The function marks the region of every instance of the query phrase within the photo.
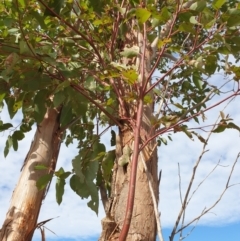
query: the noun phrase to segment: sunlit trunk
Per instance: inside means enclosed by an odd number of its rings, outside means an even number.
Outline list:
[[[42,175],[54,172],[58,155],[60,148],[61,140],[59,132],[59,121],[60,113],[54,109],[49,109],[45,115],[43,120],[38,127],[36,131],[35,136],[25,160],[21,175],[12,196],[11,203],[0,233],[0,241],[30,241],[32,237],[37,224],[37,221],[41,205],[45,195],[45,189],[39,191],[36,186],[36,182]],[[43,165],[48,168],[45,170],[36,170],[35,165]]]

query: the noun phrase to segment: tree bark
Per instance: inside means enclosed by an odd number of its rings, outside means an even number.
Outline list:
[[[60,113],[55,109],[49,109],[45,115],[43,120],[36,130],[35,136],[23,165],[22,173],[15,189],[13,193],[9,209],[8,211],[0,233],[0,241],[31,241],[36,225],[42,202],[45,196],[46,189],[38,190],[36,183],[37,181],[42,175],[54,172],[57,159],[60,148],[61,141],[59,129],[59,121]],[[35,165],[43,165],[49,168],[45,170],[36,170]]]
[[[135,129],[133,123],[137,122],[139,97],[143,100],[144,96],[140,96],[140,91],[135,93],[138,97],[132,103],[128,102],[124,102],[124,108],[120,105],[119,110],[120,116],[125,116],[126,118],[121,120],[123,127],[119,127],[119,134],[116,141],[116,159],[113,172],[112,185],[112,194],[108,202],[108,208],[106,208],[106,216],[102,221],[102,232],[99,241],[114,240],[119,240],[120,233],[122,229],[126,211],[129,187],[130,176],[132,165],[132,154],[129,158],[129,163],[124,166],[119,165],[119,160],[122,157],[124,148],[128,145],[134,153]],[[156,197],[158,201],[158,179],[157,158],[156,141],[155,139],[148,143],[139,156],[138,161],[135,193],[134,206],[129,230],[126,241],[156,241],[156,224],[153,203],[148,184],[148,180],[142,163],[140,158],[144,158],[150,174]],[[140,57],[136,58],[136,67],[139,71],[139,76],[137,85],[144,87],[144,82],[148,79],[151,67],[151,58],[149,49],[143,47],[143,43],[146,39],[141,33],[134,30],[134,20],[129,25],[129,30],[126,37],[125,45],[132,46],[137,45],[140,49]],[[144,104],[140,129],[140,146],[153,136],[155,131],[151,124],[151,120],[154,112],[154,104],[153,95],[149,93],[153,99],[152,103]],[[119,90],[123,97],[134,91],[133,86],[126,85],[124,81],[120,81]],[[132,66],[132,59],[125,58],[121,61],[127,66]],[[149,81],[148,87],[152,84]]]

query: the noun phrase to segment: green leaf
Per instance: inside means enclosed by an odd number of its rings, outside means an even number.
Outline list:
[[[39,123],[43,120],[43,119],[47,109],[46,106],[44,99],[45,100],[46,100],[48,95],[48,91],[45,89],[38,91],[34,99],[34,116],[38,124]]]
[[[78,177],[80,182],[83,183],[85,178],[85,175],[83,173],[82,163],[81,154],[77,155],[72,161],[72,163],[74,171]]]
[[[229,124],[228,122],[227,128],[239,130],[237,131],[240,131],[240,127],[231,122]]]
[[[50,0],[48,6],[54,13],[53,13],[48,9],[46,8],[45,12],[44,13],[45,16],[55,16],[54,12],[55,13],[59,15],[62,7],[63,7],[64,1],[65,0]]]
[[[39,190],[44,190],[42,189],[46,188],[47,184],[51,181],[52,177],[52,174],[46,174],[42,176],[37,180],[36,185]]]
[[[135,14],[136,12],[136,16],[137,18],[139,23],[142,24],[146,22],[149,18],[151,16],[151,12],[150,12],[146,9],[141,8],[137,8]]]
[[[5,98],[6,94],[7,93],[0,93],[0,101],[1,103],[4,98]],[[1,87],[1,82],[0,84],[0,89]],[[0,92],[1,92],[1,91],[0,90]]]
[[[21,130],[18,130],[13,133],[13,137],[17,139],[17,140],[21,140],[24,139],[25,136]]]
[[[15,102],[13,106],[13,111],[16,112],[22,107],[22,100]]]
[[[25,132],[29,132],[32,128],[31,129],[32,124],[28,123],[23,123],[20,127],[20,131]]]
[[[13,144],[12,137],[9,135],[7,140],[6,143],[4,150],[4,156],[6,159],[7,154],[8,156],[9,150],[12,146]]]
[[[95,199],[90,201],[87,203],[88,207],[90,207],[97,215],[98,213],[99,201],[98,197],[96,198]]]
[[[222,119],[225,119],[225,115],[224,112],[220,111],[220,115]]]
[[[161,23],[161,21],[157,18],[153,18],[152,23],[151,21],[152,28],[154,28],[158,27]]]
[[[63,168],[61,167],[59,170],[54,173],[56,177],[57,176],[58,178],[65,179],[72,173],[70,172],[65,172]]]
[[[206,59],[205,68],[206,72],[210,75],[214,74],[217,68],[217,57],[214,55],[208,55]]]
[[[124,48],[124,49],[121,53],[120,51],[120,55],[124,57],[131,58],[138,56],[139,52],[139,47],[135,45],[129,48],[125,47]]]
[[[6,123],[2,125],[0,125],[0,132],[4,131],[10,128],[11,127],[12,127],[14,126],[10,123]]]
[[[165,145],[167,145],[167,140],[165,138],[161,137],[159,137],[159,141]]]
[[[75,191],[81,198],[88,198],[90,196],[91,190],[92,189],[97,189],[95,184],[91,181],[87,183],[88,182],[81,182],[78,176],[77,175],[73,175],[70,180],[70,186],[74,192]]]
[[[220,133],[224,131],[227,127],[227,123],[224,121],[220,121],[220,122],[217,127],[217,128],[213,130],[213,133]]]
[[[106,182],[110,182],[111,178],[112,170],[116,156],[115,150],[111,150],[106,153],[104,159],[103,157],[102,165],[102,169],[103,177]]]
[[[71,187],[73,191],[77,193],[80,185],[81,185],[81,183],[78,176],[77,175],[73,175],[70,179],[70,187]]]
[[[33,16],[37,21],[43,30],[44,29],[46,28],[46,26],[44,22],[44,18],[46,17],[42,16],[42,14],[37,11],[33,10],[34,11],[30,11],[29,14]]]
[[[183,125],[185,126],[181,126],[180,128],[192,141],[193,139],[192,133],[187,130],[187,126]]]
[[[66,183],[64,179],[60,178],[57,178],[56,185],[56,200],[59,205],[61,204],[63,195],[64,193],[64,187]]]
[[[6,159],[7,154],[8,156],[9,150],[8,142],[6,142],[4,150],[4,156]]]
[[[21,7],[25,8],[26,2],[25,4],[25,0],[19,0],[19,4],[20,2]]]
[[[206,6],[206,1],[200,0],[198,1],[197,1],[190,6],[190,9],[198,12],[202,12]]]
[[[17,152],[18,146],[18,142],[17,137],[16,139],[13,135],[12,137],[13,148],[15,152],[16,150]]]
[[[193,72],[192,78],[195,85],[199,90],[202,90],[202,82],[201,77],[198,72]]]
[[[33,168],[36,170],[46,170],[49,168],[43,165],[37,165]]]
[[[105,5],[104,2],[104,1],[88,0],[88,3],[89,7],[93,9],[96,13],[101,14]]]
[[[125,71],[122,71],[122,74],[127,83],[131,85],[135,83],[136,83],[137,79],[138,79],[138,75],[136,71],[137,70],[131,69],[129,69]]]
[[[214,9],[219,10],[226,1],[227,0],[214,0],[212,5]]]
[[[105,154],[106,150],[105,145],[99,142],[99,139],[98,141],[94,141],[93,145],[92,148],[93,146],[93,151],[92,160],[98,160],[102,155],[102,158]],[[98,135],[97,138],[99,138]],[[94,137],[93,139],[95,139]]]
[[[92,182],[87,182],[86,184],[91,197],[91,199],[88,203],[87,205],[97,214],[98,214],[99,201],[98,190],[95,183],[91,181]]]
[[[22,54],[26,53],[24,54],[28,53],[32,54],[31,49],[33,48],[29,49],[28,43],[27,45],[26,41],[22,40],[19,42],[20,54]]]
[[[167,6],[164,6],[161,10],[159,14],[153,16],[156,17],[161,21],[164,22],[168,21],[171,17],[171,11],[170,13]]]
[[[70,172],[65,172],[59,176],[61,177],[59,178],[65,179],[69,177],[72,173]]]
[[[68,87],[69,87],[70,83],[69,81],[64,81],[58,85],[55,91],[55,93],[56,93],[63,90]]]
[[[8,110],[9,115],[11,119],[15,116],[16,112],[15,110],[14,112],[14,105],[15,101],[14,98],[10,97],[8,98],[5,99],[5,100],[7,104]]]
[[[64,169],[61,167],[57,172],[56,170],[54,174],[58,177],[59,177],[64,173]]]
[[[240,9],[229,9],[229,15],[230,15],[227,21],[227,25],[230,27],[239,26],[240,24]]]
[[[99,162],[97,161],[89,161],[87,166],[85,170],[84,171],[85,176],[86,180],[92,181],[96,178],[99,165]]]
[[[62,91],[57,92],[54,96],[53,101],[54,107],[58,107],[59,105],[63,103],[66,98],[64,92]]]
[[[200,23],[196,20],[196,16],[191,16],[190,19],[190,23],[194,24],[195,26],[195,24],[198,25]]]
[[[115,146],[116,144],[116,135],[115,131],[111,130],[111,141],[110,139],[111,146]]]
[[[192,134],[196,135],[201,142],[205,144],[207,144],[206,140],[200,135],[197,133],[193,131],[192,130]]]
[[[195,31],[192,24],[191,23],[183,22],[185,23],[180,23],[178,30],[183,32],[194,33]]]
[[[68,105],[64,105],[62,109],[61,114],[60,120],[61,126],[65,127],[65,126],[71,122],[72,119],[73,121],[72,107],[69,103]]]

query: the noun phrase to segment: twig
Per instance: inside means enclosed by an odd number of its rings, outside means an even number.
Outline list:
[[[174,235],[180,232],[182,235],[182,230],[187,227],[194,222],[197,221],[204,215],[214,208],[221,199],[227,189],[238,184],[233,184],[229,186],[229,183],[234,169],[238,159],[240,157],[240,153],[238,153],[237,157],[233,165],[227,181],[225,189],[223,191],[220,196],[214,204],[209,208],[204,211],[197,217],[191,221],[186,225],[183,225],[184,223],[183,221],[181,228],[177,230],[180,220],[184,221],[184,214],[185,210],[191,199],[194,193],[198,190],[199,186],[203,183],[216,168],[219,164],[219,161],[217,164],[213,169],[207,176],[198,186],[188,200],[189,193],[195,176],[196,170],[203,156],[207,151],[205,149],[207,145],[209,139],[213,132],[211,130],[204,144],[202,151],[193,169],[192,177],[191,177],[186,194],[185,195],[183,204],[182,202],[182,207],[178,216],[174,227],[170,237],[170,241],[173,241]],[[220,114],[212,128],[212,130],[213,130],[220,117]],[[225,109],[231,101],[231,99],[226,105],[224,108]]]
[[[188,205],[193,196],[197,191],[202,184],[207,180],[205,179],[209,179],[208,178],[215,170],[219,165],[220,161],[220,159],[218,162],[214,167],[203,180],[199,183],[197,187],[193,192],[188,201],[187,204]]]
[[[182,198],[181,183],[181,178],[180,169],[180,165],[178,162],[178,169],[179,183],[179,192],[181,204],[183,205]],[[185,211],[184,209],[182,221],[182,226],[184,224],[185,216]],[[180,241],[182,238],[182,231],[180,234]]]
[[[230,179],[231,181],[232,174],[236,164],[237,163],[240,156],[240,154],[239,152],[232,166],[230,174],[226,184],[226,186],[222,193],[220,195],[216,202],[211,205],[213,206],[211,206],[194,219],[184,226],[179,229],[175,234],[179,232],[187,227],[197,220],[199,219],[204,215],[214,208],[219,202],[222,198],[225,193],[229,188],[234,186],[236,185],[240,185],[240,183],[236,183],[231,185],[229,185]]]
[[[180,170],[180,166],[178,162],[178,169],[179,183],[179,192],[181,204],[182,204],[182,198],[181,185],[181,179]]]
[[[196,174],[197,167],[198,167],[201,160],[203,156],[206,152],[205,149],[207,145],[207,143],[212,133],[213,132],[210,132],[207,138],[205,143],[204,143],[202,151],[200,155],[193,168],[192,175],[190,179],[188,187],[185,195],[184,200],[182,204],[182,206],[178,215],[175,225],[173,229],[170,237],[170,241],[173,241],[174,237],[177,232],[176,231],[184,213],[187,206],[187,202],[188,198],[193,182],[194,179]],[[181,227],[180,231],[178,231],[179,233],[182,229]]]
[[[164,102],[164,100],[166,96],[169,84],[172,78],[173,72],[174,71],[170,72],[165,88],[164,92],[162,96],[159,97],[161,97],[161,101],[160,101],[158,110],[156,116],[157,120],[158,119],[162,108],[162,106]]]

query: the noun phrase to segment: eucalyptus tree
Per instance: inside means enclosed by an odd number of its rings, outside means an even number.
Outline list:
[[[12,146],[17,151],[18,143],[35,122],[38,126],[32,146],[40,146],[45,134],[52,137],[44,140],[48,150],[53,149],[53,153],[44,158],[47,162],[37,160],[42,154],[31,147],[24,166],[17,188],[22,189],[31,182],[40,189],[33,195],[40,195],[31,205],[37,208],[31,225],[26,225],[29,221],[32,210],[23,206],[24,198],[19,206],[14,196],[1,232],[2,240],[30,240],[37,225],[37,218],[41,205],[41,201],[53,176],[57,177],[56,191],[57,201],[60,205],[64,191],[65,180],[69,178],[71,188],[82,198],[90,198],[88,205],[93,211],[98,212],[99,202],[98,191],[107,216],[102,220],[102,232],[99,240],[155,240],[157,229],[161,239],[156,208],[159,187],[157,147],[166,142],[162,135],[171,132],[183,132],[192,139],[194,134],[202,142],[206,142],[204,138],[188,129],[188,121],[192,120],[199,124],[199,117],[205,118],[205,112],[222,102],[239,95],[239,67],[228,59],[234,57],[237,63],[239,59],[240,41],[239,31],[240,19],[240,4],[236,1],[215,0],[211,1],[161,1],[151,0],[145,1],[135,0],[117,1],[103,0],[99,1],[55,0],[47,1],[5,0],[0,4],[1,14],[1,32],[0,54],[2,63],[0,96],[1,104],[5,103],[12,118],[18,110],[22,110],[24,116],[19,129],[15,129],[8,137],[4,153],[5,157]],[[74,140],[78,141],[79,154],[72,160],[73,171],[66,171],[62,168],[55,172],[56,163],[61,142],[68,144]],[[236,86],[227,96],[223,96],[221,101],[212,105],[207,103],[216,95],[221,95],[221,89],[211,83],[210,77],[219,71],[231,77]],[[240,129],[230,119],[222,114],[222,118],[214,132],[220,132],[227,128]],[[108,151],[100,139],[103,128],[109,131],[109,141],[116,149]],[[54,115],[53,127],[50,132],[46,124],[50,112]],[[1,131],[11,130],[11,123],[1,123]],[[31,177],[31,173],[35,173],[34,178],[25,178]],[[53,142],[57,147],[50,147]],[[28,209],[29,215],[24,214]]]

